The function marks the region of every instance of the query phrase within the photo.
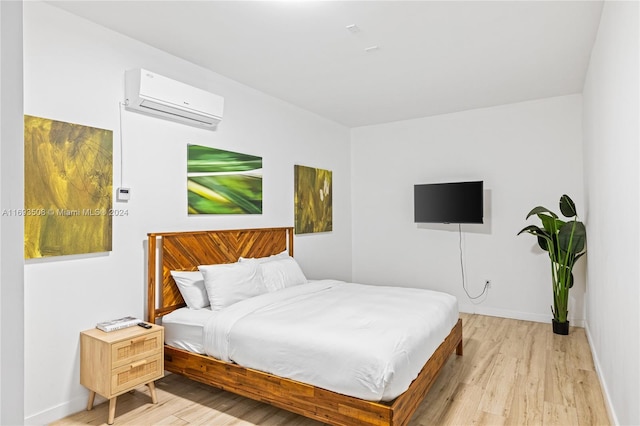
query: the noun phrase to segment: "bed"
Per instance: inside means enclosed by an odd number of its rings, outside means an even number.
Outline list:
[[[347,395],[301,381],[243,366],[199,353],[192,347],[180,348],[180,344],[165,345],[165,369],[203,383],[288,410],[332,425],[404,425],[408,423],[413,413],[424,397],[448,358],[454,351],[462,356],[462,324],[460,319],[454,320],[454,325],[424,365],[405,391],[388,401],[378,401]],[[293,229],[288,227],[235,230],[157,233],[148,233],[148,320],[153,323],[161,322],[164,316],[176,318],[184,309],[185,303],[170,271],[196,271],[199,265],[232,264],[240,258],[263,258],[286,251],[293,257]],[[343,290],[349,286],[331,282],[325,283],[319,282],[307,287],[319,287],[321,292],[326,288]],[[206,322],[204,318],[190,325]]]

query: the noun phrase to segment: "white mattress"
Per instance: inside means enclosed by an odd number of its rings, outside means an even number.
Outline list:
[[[373,401],[389,401],[402,394],[416,377],[428,359],[444,340],[458,320],[457,300],[449,294],[420,289],[363,285],[326,280],[288,288],[242,301],[223,309],[207,319],[203,330],[203,344],[205,353],[219,359],[355,397]]]
[[[203,339],[203,330],[205,325],[210,318],[216,315],[209,307],[197,310],[185,307],[176,310],[162,317],[162,324],[165,329],[165,343],[174,347],[196,353],[205,354]]]

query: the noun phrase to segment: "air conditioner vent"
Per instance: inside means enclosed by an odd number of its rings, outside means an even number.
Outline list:
[[[215,129],[222,118],[224,103],[224,98],[203,90],[142,69],[133,69],[125,72],[125,94],[126,100],[125,105],[129,109],[199,127],[210,129]]]

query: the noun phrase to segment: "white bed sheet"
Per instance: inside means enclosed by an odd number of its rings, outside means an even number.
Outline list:
[[[162,324],[165,329],[165,343],[173,347],[201,354],[205,354],[203,339],[203,330],[208,320],[217,314],[208,307],[196,310],[185,307],[176,310],[162,317]]]
[[[403,393],[417,376],[428,359],[444,340],[458,320],[457,298],[444,293],[420,289],[362,285],[329,280],[322,280],[262,295],[229,306],[208,320],[203,332],[205,353],[223,360],[359,398],[374,401],[389,401]]]
[[[165,343],[170,346],[191,352],[201,354],[205,354],[203,339],[204,327],[208,319],[216,314],[209,306],[198,310],[184,307],[173,311],[162,317],[162,324],[165,328]],[[314,282],[319,280],[309,280],[309,282]]]

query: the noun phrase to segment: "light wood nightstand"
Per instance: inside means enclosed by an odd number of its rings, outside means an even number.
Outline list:
[[[117,396],[127,392],[142,384],[148,384],[153,404],[157,403],[154,381],[163,377],[164,367],[163,349],[164,345],[164,328],[154,324],[150,329],[134,326],[110,332],[105,332],[96,328],[81,332],[80,341],[80,383],[90,390],[87,411],[92,409],[96,392],[109,400],[109,407],[108,424],[112,425],[114,420]]]

